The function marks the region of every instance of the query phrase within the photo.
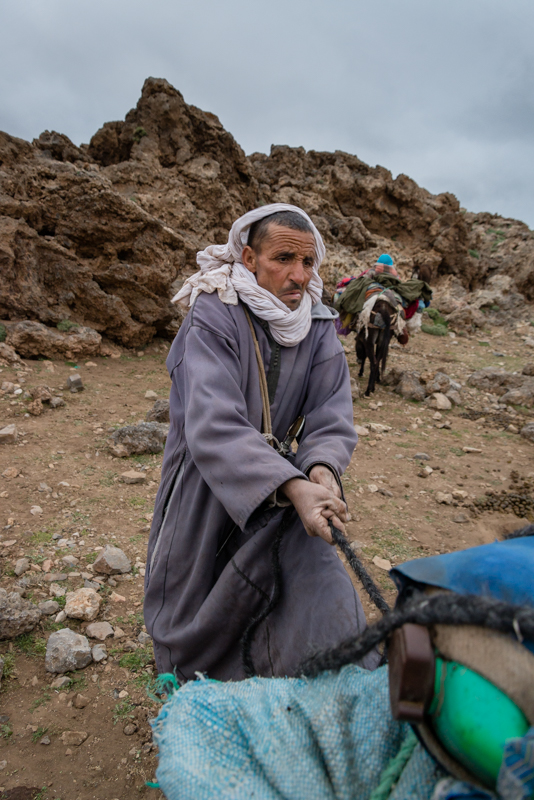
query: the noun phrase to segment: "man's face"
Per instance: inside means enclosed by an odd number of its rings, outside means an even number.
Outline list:
[[[267,230],[267,235],[261,244],[260,253],[256,252],[248,245],[244,247],[242,259],[245,266],[256,275],[258,285],[270,292],[292,310],[297,310],[312,275],[315,256],[315,241],[313,233],[298,231],[271,223]]]

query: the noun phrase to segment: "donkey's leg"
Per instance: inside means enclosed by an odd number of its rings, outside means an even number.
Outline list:
[[[362,329],[356,336],[355,343],[356,354],[357,360],[360,364],[360,369],[357,377],[362,377],[363,375],[366,356],[365,333]]]
[[[378,366],[378,362],[376,356],[375,347],[378,336],[378,329],[369,329],[366,341],[366,351],[370,364],[370,372],[368,385],[365,394],[368,397],[375,389]]]

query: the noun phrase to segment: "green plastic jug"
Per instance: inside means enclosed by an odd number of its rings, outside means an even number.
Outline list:
[[[434,697],[429,712],[434,731],[444,748],[461,764],[490,788],[494,789],[502,760],[504,745],[507,739],[524,736],[531,726],[523,713],[511,699],[489,681],[461,664],[436,657],[436,663]]]

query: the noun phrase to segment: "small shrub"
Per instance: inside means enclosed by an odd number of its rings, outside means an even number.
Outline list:
[[[6,327],[2,324],[0,324],[0,342],[4,342],[6,338],[7,334],[7,332]]]
[[[43,727],[39,726],[36,731],[35,730],[32,734],[32,741],[33,743],[37,743],[40,739],[44,737],[48,730],[48,727]]]
[[[153,661],[153,655],[149,650],[142,648],[138,648],[136,651],[128,653],[122,656],[119,662],[119,667],[128,669],[132,672],[138,672],[145,668],[150,663]]]
[[[438,324],[447,327],[448,324],[446,320],[437,309],[433,308],[427,308],[426,311],[427,316],[431,319],[434,324]]]
[[[146,131],[143,127],[139,126],[135,129],[135,130],[132,136],[132,139],[137,143],[139,143],[143,137],[145,137],[148,135]]]
[[[0,737],[4,739],[9,740],[13,733],[13,731],[10,725],[8,724],[2,724],[0,727]]]
[[[14,640],[15,646],[19,652],[31,657],[40,657],[46,655],[46,640],[43,638],[38,638],[32,633],[27,633],[19,636]]]
[[[471,248],[468,252],[471,257],[478,259],[480,258],[480,255],[478,251],[476,250],[471,250]]]
[[[421,327],[422,331],[425,333],[438,336],[448,336],[448,331],[446,327],[442,325],[431,325],[423,323]]]
[[[60,321],[56,326],[59,331],[67,333],[71,330],[79,328],[79,324],[66,319]]]
[[[113,713],[113,723],[114,725],[123,720],[133,718],[133,714],[135,707],[131,700],[127,698],[116,704]]]

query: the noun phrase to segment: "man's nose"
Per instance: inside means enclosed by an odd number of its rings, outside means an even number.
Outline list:
[[[296,259],[293,263],[290,273],[288,277],[296,283],[301,285],[305,283],[306,277],[306,270],[303,261]]]

